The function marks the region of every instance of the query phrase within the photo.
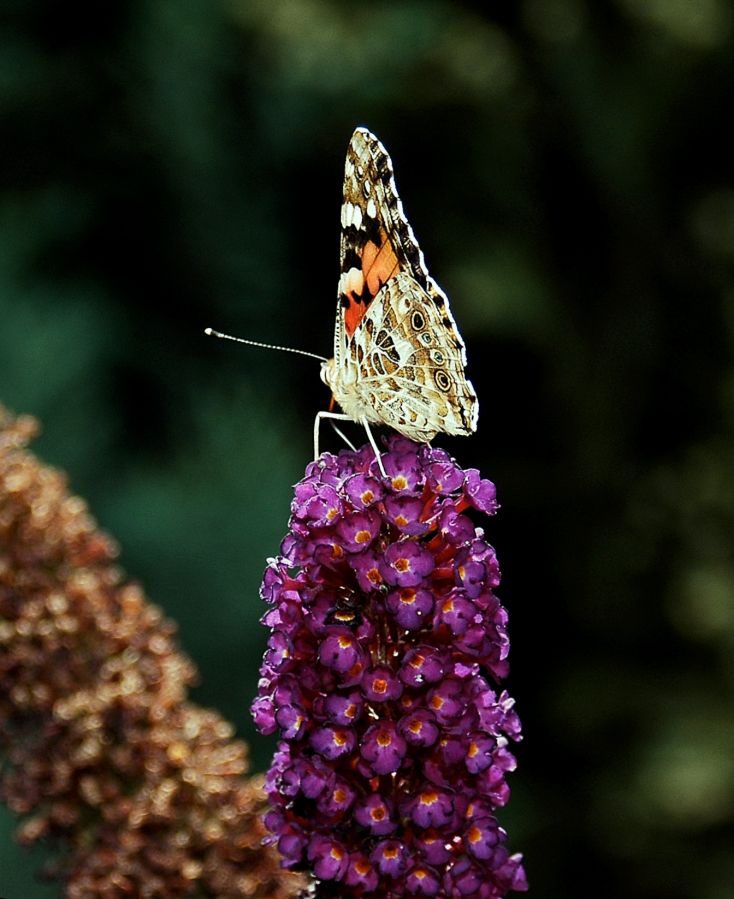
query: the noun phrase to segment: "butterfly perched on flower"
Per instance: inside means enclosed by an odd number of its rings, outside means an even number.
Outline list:
[[[347,150],[341,218],[340,269],[333,358],[326,359],[313,353],[234,337],[207,328],[206,333],[248,344],[300,353],[322,360],[321,375],[343,412],[319,411],[314,422],[314,455],[318,459],[319,425],[324,418],[356,421],[364,425],[380,466],[380,454],[368,424],[383,424],[414,441],[428,443],[438,433],[466,435],[476,431],[479,401],[465,374],[466,356],[464,343],[456,327],[447,298],[427,271],[422,251],[405,216],[395,183],[391,159],[381,142],[365,127],[355,129]]]
[[[341,219],[340,270],[333,358],[322,363],[321,376],[344,413],[320,412],[315,427],[315,449],[320,418],[351,419],[364,424],[372,441],[368,423],[385,424],[411,440],[428,443],[437,433],[466,435],[476,431],[478,399],[464,372],[466,361],[465,346],[452,317],[447,297],[428,273],[421,249],[406,218],[396,189],[391,160],[382,143],[368,129],[356,128],[347,149]]]

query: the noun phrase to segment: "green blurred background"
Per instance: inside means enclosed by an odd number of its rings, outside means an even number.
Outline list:
[[[264,642],[258,586],[266,556],[275,554],[286,526],[291,489],[310,457],[312,416],[328,402],[315,361],[207,340],[204,326],[329,354],[332,346],[343,156],[354,125],[366,124],[383,140],[394,158],[399,189],[434,276],[447,291],[468,346],[469,372],[480,398],[479,432],[474,438],[435,441],[497,482],[503,508],[487,530],[501,557],[513,643],[510,685],[526,727],[510,806],[503,815],[513,849],[525,852],[533,896],[548,898],[718,899],[734,896],[734,144],[729,134],[734,83],[734,12],[727,0],[534,0],[504,3],[150,0],[108,4],[1,0],[0,46],[0,400],[43,421],[37,453],[69,472],[72,486],[122,545],[124,567],[180,625],[182,643],[202,671],[195,698],[224,712],[251,743],[254,769],[264,770],[273,744],[255,736],[248,714]],[[0,894],[11,899],[60,896],[32,876],[40,857],[14,848],[8,816],[0,820]]]

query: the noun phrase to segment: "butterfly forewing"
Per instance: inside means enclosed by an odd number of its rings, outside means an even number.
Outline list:
[[[365,128],[356,129],[347,152],[341,220],[340,272],[334,358],[330,383],[336,400],[352,418],[385,424],[415,440],[428,441],[439,432],[466,434],[476,429],[477,397],[463,372],[466,361],[464,345],[449,310],[447,298],[428,273],[422,253],[404,213],[395,185],[390,157],[378,139]]]

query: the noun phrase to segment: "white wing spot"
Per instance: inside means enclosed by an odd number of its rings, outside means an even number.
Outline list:
[[[368,217],[375,218],[377,214],[377,210],[376,205],[373,198],[369,198],[367,205],[366,210]]]
[[[369,197],[371,190],[371,184],[369,180],[365,180],[363,184],[363,188],[365,196],[365,197]]]
[[[352,224],[358,231],[361,227],[362,223],[362,210],[360,206],[354,203],[353,208],[352,220]]]
[[[345,295],[351,292],[360,294],[364,287],[364,278],[360,269],[352,267],[341,275],[339,292]]]

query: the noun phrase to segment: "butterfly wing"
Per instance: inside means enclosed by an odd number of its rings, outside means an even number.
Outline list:
[[[386,423],[405,436],[420,442],[430,441],[437,433],[467,434],[475,430],[477,401],[472,387],[464,375],[461,348],[447,338],[440,312],[424,289],[406,272],[400,272],[384,285],[364,316],[354,337],[359,375],[356,388],[374,415],[366,414],[368,420]]]
[[[464,375],[465,348],[450,311],[447,298],[428,273],[420,247],[405,216],[395,184],[391,159],[380,141],[365,128],[357,128],[351,138],[345,164],[344,197],[341,216],[340,273],[335,335],[334,369],[339,384],[333,384],[335,396],[344,409],[359,408],[368,420],[384,423],[417,440],[430,440],[437,432],[470,433],[476,429],[477,401],[473,388]],[[400,347],[400,372],[393,371],[388,381],[382,369],[389,359],[373,342],[378,335],[386,341],[392,327],[398,330],[393,336],[396,347]],[[413,328],[411,322],[417,311],[426,325],[421,329]],[[399,302],[401,292],[406,293],[407,307]],[[436,377],[443,383],[448,378],[447,388],[438,387]],[[439,364],[432,361],[436,353],[445,361]],[[349,397],[339,387],[349,383]],[[417,420],[426,422],[422,430],[415,427]]]

